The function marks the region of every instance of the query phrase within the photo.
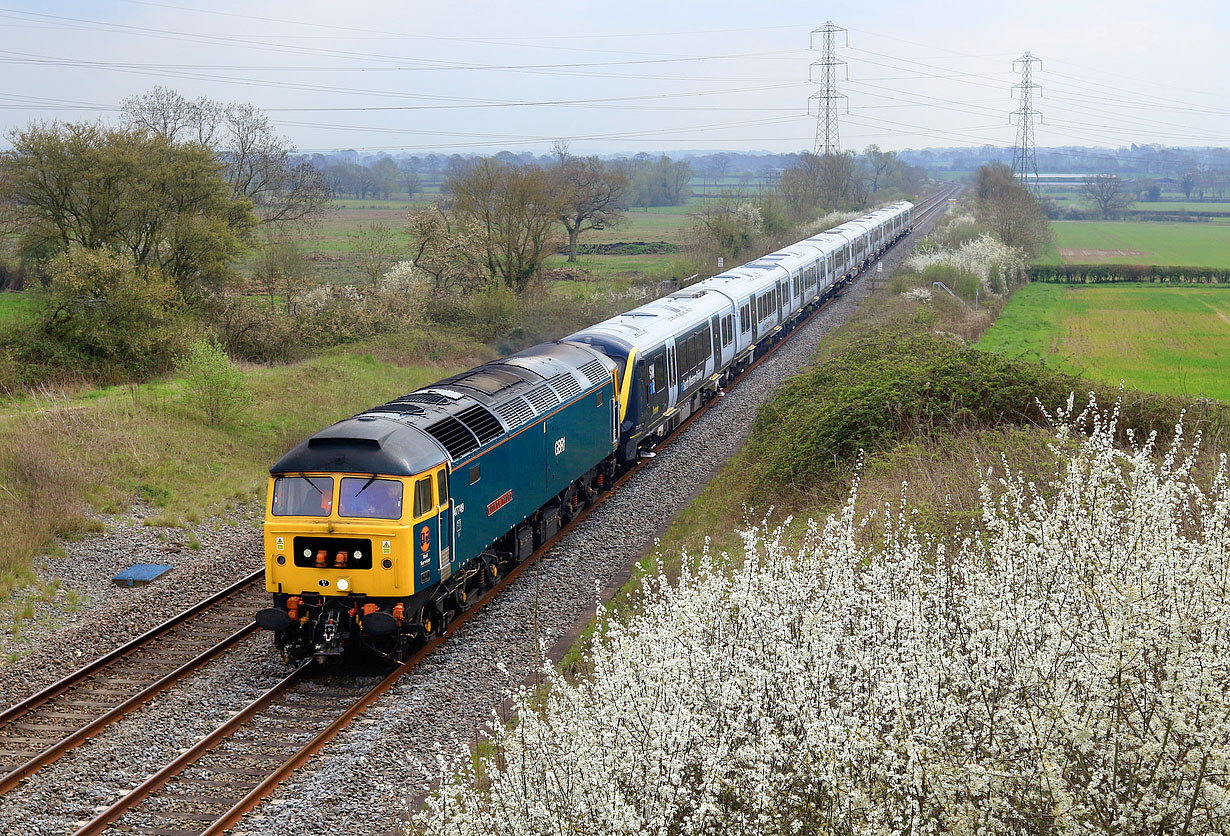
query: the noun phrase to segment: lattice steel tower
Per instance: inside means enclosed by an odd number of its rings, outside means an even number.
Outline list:
[[[1014,175],[1036,195],[1040,196],[1039,181],[1036,158],[1034,128],[1035,120],[1041,123],[1041,113],[1033,109],[1033,91],[1042,89],[1032,81],[1032,68],[1035,63],[1040,66],[1041,61],[1028,51],[1013,62],[1014,71],[1019,63],[1021,67],[1021,82],[1012,88],[1019,95],[1019,108],[1012,113],[1010,118],[1015,118],[1018,129],[1012,165]]]
[[[816,68],[819,68],[821,89],[809,98],[818,100],[815,148],[816,155],[823,155],[839,153],[838,101],[848,98],[836,91],[837,69],[846,66],[846,62],[837,59],[835,55],[835,37],[837,33],[847,33],[847,30],[828,21],[824,26],[812,31],[810,48],[814,50],[817,33],[821,34],[823,43],[821,59],[811,64],[809,72],[810,81],[816,82]],[[848,47],[848,34],[845,42]]]

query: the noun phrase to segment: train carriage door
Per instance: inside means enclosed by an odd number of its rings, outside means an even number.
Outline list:
[[[437,538],[439,553],[439,563],[442,575],[447,565],[450,573],[455,551],[453,547],[454,539],[454,518],[449,490],[447,467],[442,466],[435,471],[435,491]]]
[[[669,406],[674,406],[676,402],[678,394],[678,385],[677,352],[674,338],[672,337],[666,340],[668,385],[669,389]]]
[[[710,369],[710,373],[717,371],[721,364],[722,352],[722,321],[720,316],[713,316],[711,319],[712,355],[712,365]]]

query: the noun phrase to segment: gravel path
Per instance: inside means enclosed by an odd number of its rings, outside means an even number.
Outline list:
[[[310,770],[298,774],[244,820],[234,833],[296,835],[328,826],[341,832],[400,833],[412,802],[431,790],[431,777],[420,762],[433,763],[435,749],[455,753],[471,747],[500,703],[538,667],[534,626],[548,646],[570,637],[578,620],[590,617],[597,587],[606,588],[630,564],[649,551],[658,532],[688,504],[695,487],[704,485],[724,459],[740,446],[760,406],[781,382],[797,372],[809,359],[822,339],[850,316],[871,290],[871,282],[861,280],[799,331],[626,484],[572,530],[570,535],[464,626],[463,630],[409,675],[326,748]],[[906,253],[894,253],[884,258],[885,277]]]
[[[652,547],[654,537],[680,512],[726,457],[740,446],[759,407],[780,383],[804,365],[824,336],[848,318],[872,287],[865,278],[814,318],[584,521],[432,656],[333,741],[321,755],[244,820],[234,833],[298,835],[319,830],[397,834],[408,817],[409,802],[431,790],[431,776],[420,763],[434,761],[434,751],[461,752],[473,746],[498,705],[539,665],[534,630],[549,647],[570,638],[592,613],[597,589],[610,587],[629,566]],[[143,527],[141,516],[106,518],[107,534],[64,545],[69,557],[48,559],[40,571],[63,582],[48,628],[35,634],[27,656],[0,669],[0,705],[20,699],[260,566],[260,509],[253,505],[188,530]],[[67,834],[218,725],[224,717],[274,683],[285,671],[267,636],[258,634],[0,799],[0,834]],[[134,562],[169,563],[176,568],[161,580],[144,588],[120,589],[111,584],[111,575]],[[906,253],[884,257],[884,279]],[[82,597],[75,606],[66,599],[69,588]],[[187,545],[199,538],[200,550]]]

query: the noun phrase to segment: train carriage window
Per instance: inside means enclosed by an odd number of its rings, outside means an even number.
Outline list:
[[[339,503],[339,516],[348,517],[383,519],[400,519],[402,515],[403,486],[400,481],[358,477],[342,478]]]
[[[277,477],[274,482],[272,508],[272,513],[277,516],[313,516],[322,517],[329,516],[332,510],[334,479],[326,476],[300,476],[296,477]]]
[[[426,476],[417,480],[415,484],[414,503],[414,510],[413,514],[416,519],[432,512],[434,508],[432,497],[431,476]]]
[[[751,307],[750,302],[741,307],[740,312],[741,333],[748,333],[751,329]]]

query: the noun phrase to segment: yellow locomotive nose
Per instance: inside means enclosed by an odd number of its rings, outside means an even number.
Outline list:
[[[271,477],[265,525],[266,585],[269,592],[305,596],[338,596],[360,594],[371,597],[402,596],[414,593],[414,577],[405,558],[413,538],[410,524],[402,521],[402,497],[408,492],[402,478],[331,473],[306,473]]]

